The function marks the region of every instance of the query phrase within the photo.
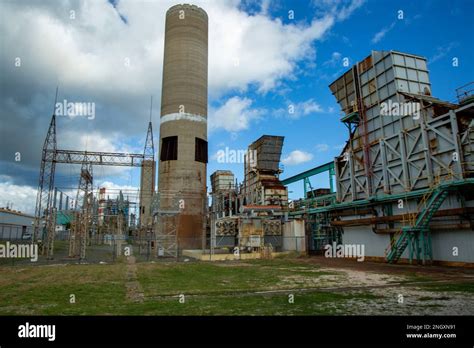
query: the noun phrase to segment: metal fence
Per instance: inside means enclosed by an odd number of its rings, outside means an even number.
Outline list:
[[[58,233],[54,245],[53,257],[49,259],[41,254],[41,243],[37,245],[39,256],[37,261],[33,263],[29,258],[0,258],[0,265],[55,264],[59,263],[70,264],[104,264],[122,262],[126,262],[128,256],[134,256],[136,262],[190,262],[200,260],[204,261],[211,260],[233,260],[276,257],[281,253],[295,252],[300,254],[307,253],[307,237],[291,237],[273,236],[271,240],[267,238],[263,239],[261,244],[250,244],[237,246],[236,244],[218,245],[217,240],[198,238],[182,238],[171,243],[158,237],[134,237],[110,235],[94,236],[87,241],[85,255],[82,259],[70,252],[70,240],[67,231]],[[13,239],[8,242],[14,244],[30,244],[32,240],[17,240]],[[7,242],[2,240],[1,245]]]

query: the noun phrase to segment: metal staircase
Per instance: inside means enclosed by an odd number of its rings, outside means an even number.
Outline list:
[[[396,263],[401,256],[408,245],[409,233],[403,230],[401,230],[395,234],[390,244],[385,251],[386,255],[386,260],[390,263]]]
[[[393,238],[386,250],[386,258],[389,263],[396,263],[400,258],[408,246],[410,247],[409,258],[411,263],[415,255],[417,260],[421,259],[424,265],[427,258],[432,259],[431,240],[429,224],[434,215],[449,194],[449,186],[440,185],[427,192],[423,197],[418,206],[417,212],[408,215],[409,226],[403,227]]]

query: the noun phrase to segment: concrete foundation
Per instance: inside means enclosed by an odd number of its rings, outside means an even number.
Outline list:
[[[263,258],[261,253],[257,252],[253,253],[242,253],[238,256],[236,256],[232,253],[218,254],[209,255],[211,254],[205,254],[200,250],[184,250],[182,255],[186,257],[190,257],[202,261],[235,261],[240,260],[259,259]],[[271,252],[271,258],[286,255],[288,255],[292,252]]]
[[[306,252],[305,222],[303,219],[295,219],[284,223],[283,226],[283,247],[282,245],[284,251],[291,251]]]
[[[444,231],[440,230],[431,232],[433,256],[433,261],[440,262],[465,263],[474,263],[474,231],[464,230],[454,230]],[[379,257],[385,260],[385,250],[390,243],[390,234],[375,234],[370,226],[353,226],[353,227],[344,227],[343,244],[359,244],[364,245],[366,257]],[[408,247],[402,255],[401,259],[409,259]],[[457,248],[457,256],[455,248]]]

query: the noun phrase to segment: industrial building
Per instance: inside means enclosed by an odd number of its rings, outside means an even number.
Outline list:
[[[307,233],[310,237],[310,249],[321,252],[326,244],[333,242],[364,245],[367,258],[395,263],[399,261],[456,265],[468,265],[474,263],[474,170],[473,153],[474,131],[474,102],[471,83],[458,90],[458,103],[445,102],[431,96],[431,86],[425,58],[395,51],[373,51],[367,58],[356,64],[329,86],[342,111],[341,121],[348,127],[348,140],[341,154],[333,161],[282,181],[286,185],[303,180],[306,194],[311,176],[325,172],[329,173],[330,193],[321,195],[310,193],[311,197],[297,202],[289,215],[304,218],[307,224]],[[334,179],[336,190],[332,189]]]
[[[30,239],[32,235],[32,228],[34,220],[34,216],[22,213],[21,211],[17,211],[7,207],[8,208],[0,208],[0,240],[17,240]]]
[[[393,263],[404,262],[425,264],[472,265],[474,261],[474,164],[473,160],[474,122],[474,99],[472,95],[472,84],[458,90],[458,103],[444,102],[432,96],[426,58],[395,51],[373,51],[367,58],[357,63],[329,86],[342,111],[341,119],[348,131],[348,139],[340,155],[330,162],[280,181],[279,160],[283,138],[264,136],[249,147],[250,160],[245,161],[245,179],[238,188],[230,171],[217,171],[212,176],[211,238],[215,247],[226,246],[252,247],[269,245],[278,250],[296,250],[298,229],[290,228],[285,235],[285,227],[302,222],[308,252],[324,254],[327,245],[364,246],[365,258]],[[304,187],[304,197],[288,203],[286,186],[301,181]],[[328,179],[326,187],[313,188],[310,178],[324,172]],[[285,236],[293,240],[291,248],[284,244]],[[250,233],[247,226],[250,220]]]
[[[446,102],[433,97],[426,59],[420,56],[394,51],[374,51],[330,84],[329,89],[341,108],[341,121],[347,128],[347,141],[339,156],[333,160],[283,180],[280,162],[284,136],[264,135],[249,145],[244,165],[244,178],[240,184],[231,171],[218,170],[210,176],[210,207],[207,195],[208,16],[204,10],[194,5],[175,5],[166,14],[159,142],[156,161],[151,112],[143,153],[137,154],[63,150],[57,148],[55,115],[53,115],[43,148],[33,238],[42,242],[44,255],[53,257],[56,217],[64,213],[60,203],[57,207],[54,180],[55,166],[60,163],[81,165],[78,194],[72,214],[71,256],[86,257],[85,249],[94,235],[99,244],[105,235],[113,235],[118,244],[129,235],[139,238],[147,252],[159,257],[178,257],[183,250],[200,250],[212,253],[237,251],[251,254],[269,250],[323,253],[327,244],[364,245],[366,258],[394,263],[409,262],[472,265],[474,261],[473,215],[474,211],[474,136],[472,84],[458,90],[458,102]],[[120,195],[116,201],[106,199],[104,189],[94,198],[92,168],[97,165],[127,166],[141,168],[137,217],[129,212],[132,202]],[[303,182],[304,196],[290,201],[287,185]],[[327,174],[327,185],[318,188],[311,185],[311,176]]]
[[[233,172],[218,170],[211,175],[212,190],[211,194],[212,200],[209,216],[210,230],[210,246],[215,254],[220,248],[229,248],[233,251],[237,248],[239,252],[260,253],[267,251],[293,251],[306,252],[306,240],[303,220],[296,218],[288,219],[288,189],[280,182],[279,175],[281,174],[280,161],[284,137],[264,135],[249,145],[244,162],[244,171],[245,175],[243,183],[239,185],[234,180]]]
[[[135,215],[131,211],[131,206],[134,204],[130,200],[125,198],[121,190],[120,190],[116,199],[111,199],[106,192],[106,188],[99,188],[98,215],[98,219],[97,223],[99,232],[101,234],[118,234],[118,231],[126,231],[130,228],[135,227]]]

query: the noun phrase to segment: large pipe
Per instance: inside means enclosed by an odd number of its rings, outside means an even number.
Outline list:
[[[382,223],[395,222],[400,222],[404,220],[404,215],[393,215],[391,216],[386,216],[366,218],[346,220],[335,220],[331,221],[331,225],[336,226],[360,226],[370,224]],[[434,217],[454,216],[466,214],[470,214],[474,213],[474,207],[467,207],[463,208],[446,209],[435,212],[433,216]]]

